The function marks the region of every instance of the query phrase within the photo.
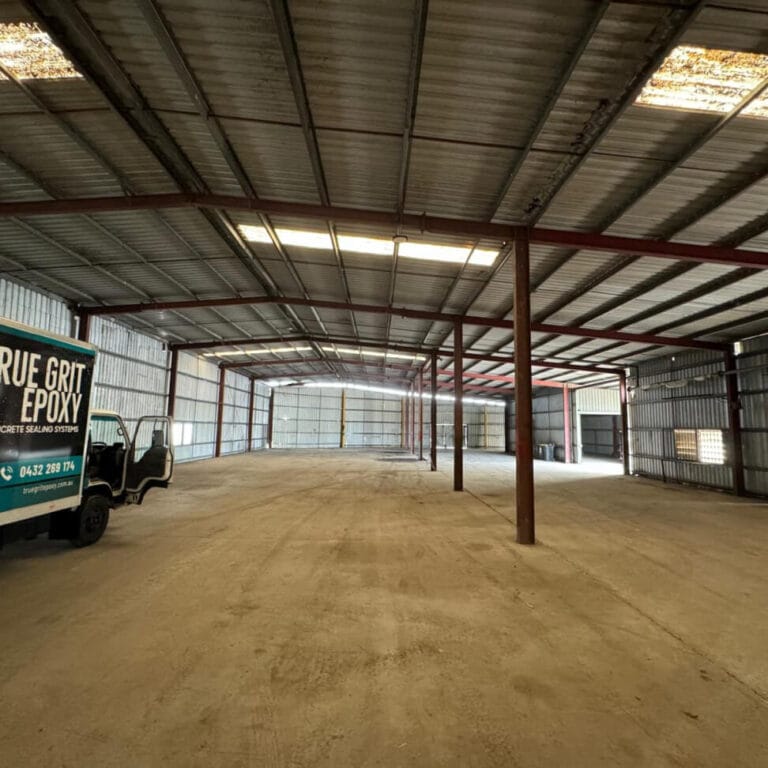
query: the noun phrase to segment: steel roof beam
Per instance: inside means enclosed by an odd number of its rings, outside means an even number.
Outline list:
[[[393,232],[401,225],[436,234],[490,238],[510,242],[522,228],[514,225],[405,213],[401,218],[394,212],[331,206],[323,206],[274,200],[207,194],[172,194],[124,197],[106,197],[37,201],[0,202],[0,217],[25,217],[37,215],[61,215],[151,209],[200,207],[207,209],[249,211],[304,218],[326,219],[379,226]],[[706,245],[535,227],[528,230],[530,243],[534,244],[574,246],[578,248],[703,263],[713,263],[762,269],[768,268],[768,252],[734,248],[718,245]]]
[[[152,311],[203,308],[230,306],[273,304],[292,306],[303,306],[321,309],[346,310],[364,313],[381,314],[390,314],[406,318],[432,320],[438,322],[454,323],[458,321],[467,325],[511,329],[515,326],[512,321],[478,316],[443,313],[400,307],[391,308],[383,305],[353,304],[342,302],[307,299],[299,297],[258,296],[254,297],[232,297],[216,299],[169,301],[152,301],[136,304],[79,307],[81,312],[92,315],[107,315],[130,314]],[[685,337],[666,337],[649,334],[639,334],[562,325],[531,323],[531,329],[538,332],[609,339],[655,345],[704,349],[722,349],[724,345]]]
[[[441,357],[451,357],[454,351],[448,349],[434,349],[404,345],[382,341],[365,341],[357,339],[348,339],[317,337],[301,336],[265,338],[250,337],[238,339],[176,343],[169,345],[174,349],[181,351],[191,351],[228,346],[238,346],[254,344],[289,343],[308,341],[338,345],[356,345],[366,348],[376,348],[427,356],[434,352]],[[534,359],[533,367],[617,375],[621,373],[621,369],[604,368],[548,359]],[[510,356],[465,352],[464,357],[471,360],[504,364],[514,364],[514,358]]]

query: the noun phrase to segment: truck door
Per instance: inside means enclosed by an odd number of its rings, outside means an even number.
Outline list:
[[[131,503],[141,503],[144,494],[150,487],[167,487],[172,475],[174,458],[171,440],[172,422],[169,417],[159,416],[145,416],[137,422],[134,438],[130,449],[126,477],[126,502]]]

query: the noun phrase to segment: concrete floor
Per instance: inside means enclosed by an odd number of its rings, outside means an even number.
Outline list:
[[[173,490],[150,493],[143,507],[118,510],[103,541],[86,551],[43,540],[15,545],[0,555],[0,764],[7,766],[283,766],[290,768],[325,766],[517,766],[522,767],[677,766],[730,768],[768,766],[768,506],[722,495],[603,474],[616,468],[596,461],[581,467],[536,463],[540,545],[529,549],[514,545],[512,496],[513,459],[495,454],[470,454],[464,494],[450,492],[450,476],[386,452],[329,451],[255,454],[179,466]]]

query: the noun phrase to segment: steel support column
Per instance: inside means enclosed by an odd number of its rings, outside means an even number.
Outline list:
[[[461,321],[455,321],[453,334],[454,340],[454,470],[454,491],[463,491],[463,379],[462,375],[463,367],[463,327]]]
[[[253,428],[254,409],[255,397],[255,378],[250,379],[249,395],[248,414],[247,437],[247,452],[252,452]]]
[[[622,454],[624,475],[630,475],[630,457],[628,403],[626,373],[621,373],[619,379],[620,408],[621,414],[622,440]]]
[[[346,418],[346,390],[342,388],[341,393],[340,422],[339,448],[344,448],[345,446]]]
[[[506,455],[510,455],[514,453],[511,438],[512,418],[512,405],[513,399],[510,397],[505,398],[504,417],[504,451]]]
[[[724,353],[724,361],[726,374],[725,379],[729,418],[731,453],[730,457],[732,470],[734,493],[739,496],[745,495],[745,484],[743,458],[743,450],[741,434],[741,419],[738,378],[735,354],[729,350]]]
[[[178,357],[178,349],[171,348],[170,354],[168,392],[167,415],[174,419],[175,415],[176,393],[177,387]]]
[[[267,435],[267,447],[271,449],[273,445],[274,411],[274,389],[272,389],[270,393],[268,414]]]
[[[571,422],[571,414],[570,405],[571,389],[566,383],[563,388],[564,436],[564,463],[572,463],[572,445]]]
[[[423,462],[424,456],[424,415],[423,392],[423,369],[419,371],[418,380],[418,387],[417,391],[419,412],[418,423],[419,460]]]
[[[431,471],[437,471],[437,401],[436,397],[437,393],[437,354],[432,351],[430,366],[430,467]]]
[[[217,422],[216,430],[215,457],[219,457],[221,455],[223,431],[223,421],[225,397],[226,368],[220,367],[218,391]]]
[[[521,228],[516,231],[514,248],[515,254],[514,317],[515,326],[514,341],[516,376],[515,392],[516,406],[516,517],[518,543],[530,545],[535,544],[535,522],[532,445],[533,441],[532,416],[530,291],[530,273],[528,231]]]
[[[87,312],[81,311],[77,313],[78,322],[77,339],[81,341],[88,342],[90,333],[90,323],[91,315]]]
[[[412,383],[410,388],[411,402],[411,453],[415,454],[416,450],[416,401],[415,397],[416,393],[416,389],[415,384]]]

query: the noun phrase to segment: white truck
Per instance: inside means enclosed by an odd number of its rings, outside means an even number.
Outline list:
[[[107,526],[111,509],[122,503],[141,503],[146,492],[153,487],[168,487],[173,472],[172,425],[169,416],[146,416],[139,419],[131,442],[124,423],[117,413],[89,410],[97,349],[92,345],[0,318],[0,547],[12,541],[45,533],[52,539],[68,539],[79,547],[98,542]]]

